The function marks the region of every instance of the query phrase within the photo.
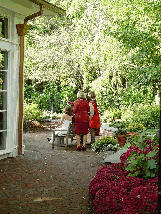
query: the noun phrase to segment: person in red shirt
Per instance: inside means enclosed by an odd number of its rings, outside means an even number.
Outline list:
[[[84,93],[85,92],[79,91],[77,94],[77,98],[78,98],[74,103],[73,112],[75,115],[75,130],[77,143],[77,147],[76,150],[81,151],[81,150],[86,151],[86,147],[87,135],[89,132],[89,122],[90,120],[89,115],[90,109],[88,101],[86,101],[86,97]],[[83,136],[83,145],[81,149],[80,142],[80,137],[81,133]]]
[[[89,94],[88,94],[91,99],[90,104],[89,102],[90,110],[90,118],[91,118],[89,126],[90,131],[91,135],[91,143],[92,145],[95,141],[95,136],[96,130],[97,132],[100,128],[100,119],[98,110],[97,105],[95,98],[95,93],[92,91],[90,91]]]

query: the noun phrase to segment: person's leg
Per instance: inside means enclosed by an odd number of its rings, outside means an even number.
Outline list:
[[[83,137],[83,146],[86,147],[87,135],[88,134],[84,134]]]
[[[91,143],[92,145],[95,141],[95,129],[91,128],[90,127],[91,139]]]
[[[80,135],[76,134],[77,147],[77,149],[80,145]]]
[[[85,151],[86,151],[86,144],[87,138],[87,134],[84,134],[83,137],[83,143],[82,150]]]

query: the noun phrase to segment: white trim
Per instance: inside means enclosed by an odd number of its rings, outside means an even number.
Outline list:
[[[0,156],[3,155],[10,153],[11,153],[11,150],[0,150]]]
[[[12,148],[12,151],[11,149],[7,150],[9,149],[4,150],[0,150],[0,160],[8,157],[14,157],[18,155],[18,146],[16,146]],[[22,145],[22,154],[24,154],[25,149],[25,145]]]
[[[9,18],[10,16],[17,17],[19,19],[25,20],[24,19],[25,17],[26,16],[19,13],[7,8],[4,6],[0,6],[0,15],[4,17]]]
[[[19,47],[19,44],[9,40],[10,39],[0,37],[0,41],[5,41],[3,42],[11,43],[11,45],[18,45]]]
[[[0,40],[0,49],[3,51],[7,51],[7,52],[11,51],[12,48],[10,43],[5,41]]]
[[[7,129],[5,130],[0,130],[0,132],[7,132],[5,148],[1,150],[0,151],[0,160],[4,158],[18,156],[18,110],[19,86],[18,82],[19,78],[19,37],[17,33],[16,24],[20,24],[23,23],[24,17],[25,19],[24,15],[19,14],[16,12],[11,10],[4,7],[3,7],[0,2],[0,16],[4,16],[4,18],[8,18],[8,38],[4,38],[0,37],[0,50],[9,52],[8,53],[8,69],[7,71],[1,70],[7,73],[7,90],[1,90],[1,92],[7,92],[7,110],[3,110],[0,112],[7,112]],[[22,152],[24,155],[24,150],[25,146],[23,144]]]
[[[2,16],[7,18],[11,16],[13,16],[13,11],[10,10],[5,7],[1,6],[0,7],[0,16]]]

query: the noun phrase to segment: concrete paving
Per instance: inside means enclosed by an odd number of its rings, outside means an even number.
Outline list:
[[[120,157],[123,153],[124,153],[129,149],[125,148],[127,149],[122,149],[111,155],[107,155],[104,160],[104,163],[120,163],[121,162]]]

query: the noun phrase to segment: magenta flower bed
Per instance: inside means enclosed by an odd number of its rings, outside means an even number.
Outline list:
[[[130,154],[134,149],[133,147],[129,150],[121,156],[121,163],[117,164],[111,164],[98,170],[96,175],[94,179],[90,182],[89,189],[89,196],[93,199],[91,207],[95,214],[133,214],[137,213],[141,214],[150,213],[150,214],[157,213],[158,189],[158,177],[146,180],[142,178],[127,176],[129,172],[125,168],[124,162],[126,161]]]

